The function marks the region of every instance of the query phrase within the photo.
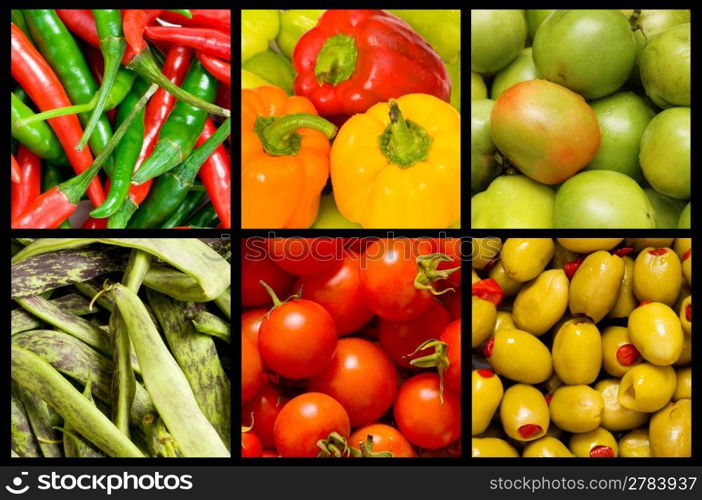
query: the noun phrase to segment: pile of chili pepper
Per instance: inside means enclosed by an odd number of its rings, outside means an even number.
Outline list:
[[[11,109],[12,140],[11,213],[13,228],[168,228],[231,227],[230,104],[231,10],[67,10],[31,9],[11,11],[11,72],[12,76]],[[92,205],[87,220],[83,211],[76,211],[79,204]]]

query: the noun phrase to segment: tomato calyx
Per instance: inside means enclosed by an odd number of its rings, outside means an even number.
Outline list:
[[[333,457],[337,458],[348,457],[352,454],[351,450],[346,439],[336,432],[331,432],[326,439],[321,439],[316,443],[320,451],[316,457]]]
[[[267,292],[270,296],[273,303],[273,307],[266,313],[266,317],[274,310],[284,304],[290,301],[300,299],[302,292],[302,287],[293,295],[282,301],[278,298],[275,292],[268,284],[261,280],[259,284],[264,287]]]
[[[435,367],[438,369],[440,390],[440,400],[443,405],[444,379],[444,371],[449,368],[450,363],[448,359],[448,343],[435,339],[429,339],[418,346],[415,351],[403,357],[407,359],[422,350],[431,348],[435,349],[434,353],[410,361],[410,365],[422,368],[431,368]]]
[[[633,344],[624,344],[617,349],[616,354],[617,361],[623,366],[631,366],[639,359],[640,353]]]
[[[595,458],[609,458],[614,457],[614,452],[612,448],[608,446],[602,445],[598,445],[600,446],[596,446],[590,450],[590,457]]]
[[[454,260],[445,253],[432,253],[434,254],[421,255],[416,258],[418,273],[414,281],[415,288],[428,291],[434,295],[439,296],[455,289],[449,287],[438,291],[434,286],[435,282],[447,279],[450,274],[461,269],[460,266],[447,269],[437,269],[442,262],[449,262]]]
[[[372,434],[368,434],[365,442],[359,442],[359,449],[357,450],[353,448],[350,449],[351,456],[355,458],[391,458],[395,456],[389,451],[382,451],[374,452],[373,447],[374,443]]]

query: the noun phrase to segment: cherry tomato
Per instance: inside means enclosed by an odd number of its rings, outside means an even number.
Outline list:
[[[272,305],[271,298],[265,289],[260,285],[260,281],[266,282],[275,292],[279,296],[285,296],[289,293],[294,282],[294,277],[274,264],[267,254],[266,244],[255,245],[266,240],[250,238],[242,240],[242,269],[241,282],[242,306],[246,308]]]
[[[320,373],[332,359],[337,342],[336,326],[332,317],[322,306],[312,301],[301,299],[294,299],[277,305],[263,320],[259,329],[259,350],[266,366],[283,377],[294,379],[305,379]]]
[[[278,389],[272,385],[267,377],[264,377],[263,385],[255,397],[243,406],[241,413],[242,422],[252,427],[260,439],[265,448],[272,448],[274,445],[273,430],[275,421],[283,406],[288,402],[289,398],[284,397]]]
[[[418,245],[412,240],[405,238],[381,239],[370,244],[362,255],[361,264],[361,285],[364,291],[364,299],[368,308],[375,314],[383,318],[396,321],[405,321],[415,318],[424,312],[433,301],[432,294],[426,289],[416,288],[415,281],[419,272],[416,259],[420,255]]]
[[[360,254],[372,243],[378,239],[377,237],[352,237],[350,238],[343,238],[344,242],[344,247],[349,250]]]
[[[327,440],[331,433],[336,433],[344,438],[348,438],[350,434],[350,424],[348,414],[340,403],[328,395],[314,392],[309,392],[294,398],[283,407],[276,420],[274,428],[274,437],[276,448],[282,457],[316,457],[321,449],[316,444],[321,440]]]
[[[263,452],[261,442],[257,435],[252,431],[242,431],[241,450],[241,457],[261,457]]]
[[[246,336],[257,346],[258,344],[258,334],[261,322],[266,314],[268,313],[269,309],[265,308],[257,308],[243,312],[241,318],[241,332]]]
[[[277,451],[274,450],[264,449],[262,453],[262,457],[265,458],[276,458],[280,457],[280,456]]]
[[[358,338],[348,338],[339,340],[333,360],[322,372],[309,380],[308,390],[328,394],[342,404],[348,414],[352,427],[358,427],[372,423],[382,416],[392,405],[397,389],[397,371],[391,360],[380,347],[369,341]]]
[[[379,320],[379,340],[382,347],[388,354],[394,363],[402,368],[411,369],[415,368],[410,364],[411,360],[433,353],[431,348],[421,350],[412,354],[421,344],[430,339],[438,339],[444,329],[451,321],[451,315],[443,306],[436,301],[432,300],[427,310],[417,318],[406,321],[392,321],[384,319]]]
[[[358,429],[352,434],[348,441],[351,448],[361,451],[361,443],[365,444],[369,435],[372,436],[372,453],[385,452],[391,452],[394,457],[417,457],[416,453],[412,446],[402,434],[398,430],[391,426],[380,423],[375,423]]]
[[[360,283],[360,258],[358,254],[349,251],[340,265],[329,268],[314,276],[302,278],[295,287],[302,290],[302,298],[313,301],[321,305],[330,313],[336,324],[338,336],[343,336],[355,332],[371,319],[373,313],[366,307]]]
[[[270,257],[277,266],[289,273],[300,276],[311,276],[319,273],[341,261],[343,254],[343,240],[339,238],[322,237],[318,238],[309,238],[294,237],[290,238],[269,238]]]
[[[258,350],[248,337],[242,334],[241,337],[242,373],[242,404],[252,399],[260,390],[263,379],[263,368],[261,358]]]
[[[451,391],[443,391],[443,403],[440,398],[440,385],[438,373],[423,373],[414,376],[407,380],[399,389],[394,405],[394,418],[400,432],[413,444],[420,447],[430,449],[437,449],[445,447],[457,440],[461,434],[461,415],[460,398],[458,394]]]
[[[457,287],[454,291],[450,291],[442,295],[440,298],[441,303],[449,310],[453,319],[461,319],[461,310],[462,306],[461,301],[461,289]]]
[[[449,365],[443,375],[445,388],[460,394],[461,390],[461,320],[458,319],[447,325],[440,337],[439,340],[446,343],[448,347],[447,354]]]

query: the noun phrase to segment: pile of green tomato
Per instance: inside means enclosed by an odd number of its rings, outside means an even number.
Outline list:
[[[688,10],[471,10],[471,225],[475,228],[689,228],[691,188],[690,125],[691,24]]]
[[[691,457],[692,358],[691,243],[690,238],[557,238],[475,238],[472,242],[472,457]]]

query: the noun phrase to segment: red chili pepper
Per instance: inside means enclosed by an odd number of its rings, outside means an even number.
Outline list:
[[[231,58],[231,40],[229,35],[217,30],[208,28],[175,27],[157,26],[146,26],[143,33],[149,38],[153,40],[168,42],[189,47],[207,54],[216,57],[229,61]]]
[[[105,229],[107,226],[107,218],[98,219],[91,217],[89,217],[80,228],[85,229]]]
[[[13,184],[15,183],[19,183],[21,182],[21,178],[19,166],[16,160],[14,155],[11,154],[11,180]]]
[[[56,13],[70,31],[93,47],[100,48],[100,43],[99,36],[97,32],[96,24],[91,10],[77,9],[64,10],[62,9],[56,9]],[[134,56],[134,52],[127,46],[122,61],[124,65],[128,64]]]
[[[624,344],[617,349],[616,354],[617,361],[624,366],[630,366],[634,364],[639,358],[640,354],[634,345],[630,344]]]
[[[223,145],[220,145],[201,167],[199,171],[199,175],[204,185],[221,223],[222,228],[231,228],[231,170],[230,159],[225,150]],[[199,146],[212,136],[217,129],[208,117],[204,128],[197,140],[196,146]]]
[[[19,167],[19,172],[20,182],[11,184],[11,217],[13,218],[20,214],[25,210],[26,206],[40,194],[41,172],[41,161],[40,157],[32,152],[22,144],[20,144],[17,151],[17,163]]]
[[[198,50],[197,56],[200,61],[208,72],[218,80],[227,86],[231,86],[231,64],[222,60],[202,52]]]
[[[635,250],[631,247],[625,247],[623,248],[617,249],[612,252],[612,254],[621,257],[625,256],[634,251],[632,250]]]
[[[504,296],[504,292],[497,281],[493,279],[485,279],[472,284],[472,295],[491,302],[497,306],[502,300]]]
[[[26,208],[24,212],[17,217],[12,219],[11,228],[17,228],[48,229],[55,228],[64,220],[74,213],[78,202],[72,202],[59,188],[59,186],[55,186],[38,197],[33,200]]]
[[[140,54],[147,46],[143,37],[145,28],[163,12],[163,10],[140,10],[131,9],[123,11],[123,30],[128,45],[132,50],[135,56]]]
[[[569,262],[564,264],[563,268],[565,273],[569,280],[571,280],[581,264],[584,260],[584,256],[575,261]]]
[[[22,87],[41,111],[45,111],[56,108],[71,106],[71,102],[56,75],[45,60],[20,29],[13,24],[11,28],[11,72],[13,77]],[[81,151],[76,151],[74,147],[78,144],[83,132],[77,115],[66,115],[48,120],[49,124],[55,132],[71,164],[76,172],[80,173],[87,169],[93,162],[91,153],[87,147]],[[88,190],[88,195],[91,201],[95,206],[99,206],[104,200],[104,193],[98,177],[93,179]]]
[[[226,33],[230,33],[231,29],[231,9],[205,9],[201,10],[197,9],[189,9],[192,16],[189,20],[180,14],[167,11],[165,11],[158,17],[172,24],[176,24],[184,26],[201,27],[205,27],[217,29]]]

